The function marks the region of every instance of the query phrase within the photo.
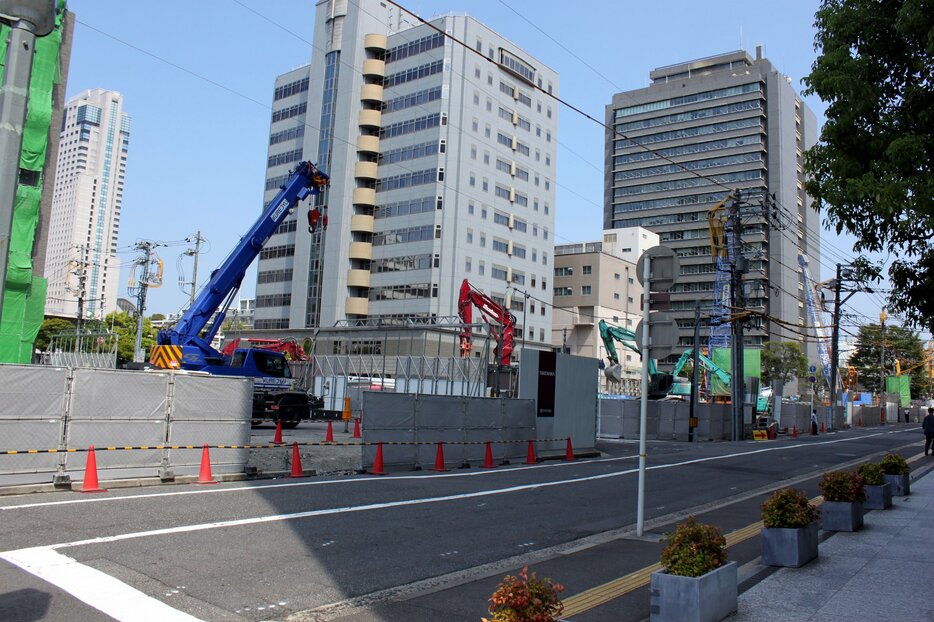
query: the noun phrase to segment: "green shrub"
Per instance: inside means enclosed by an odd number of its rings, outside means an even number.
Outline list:
[[[493,618],[482,618],[483,622],[557,622],[564,607],[557,595],[564,590],[563,585],[554,583],[548,578],[538,580],[534,571],[529,574],[527,565],[516,576],[506,575],[489,601],[488,611]]]
[[[668,543],[661,556],[661,562],[669,574],[692,577],[699,577],[727,563],[726,540],[716,526],[698,523],[694,516],[690,516],[687,520],[677,526],[674,533],[668,539]]]
[[[893,475],[906,475],[910,473],[910,468],[906,460],[901,456],[897,454],[887,454],[880,460],[880,465],[886,474]]]
[[[864,481],[864,485],[877,486],[885,485],[885,473],[883,468],[881,465],[872,463],[866,463],[857,467],[857,473]]]
[[[842,471],[833,471],[825,473],[820,483],[820,489],[825,501],[836,502],[857,502],[865,500],[865,494],[863,489],[864,483],[862,478],[854,472]]]
[[[794,529],[806,527],[819,519],[820,513],[818,508],[810,503],[802,491],[790,488],[785,488],[775,492],[761,506],[763,523],[766,528],[789,528]]]

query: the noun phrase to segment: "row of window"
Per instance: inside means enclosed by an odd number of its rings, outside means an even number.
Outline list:
[[[512,97],[517,101],[531,108],[532,101],[530,96],[525,93],[516,86],[500,80],[499,91]]]
[[[438,60],[433,62],[416,67],[397,73],[385,77],[383,81],[384,88],[388,88],[411,81],[412,81],[443,72],[444,60]]]
[[[439,152],[439,144],[435,141],[428,142],[399,148],[387,151],[379,154],[378,159],[379,164],[389,164],[435,155]]]
[[[690,138],[753,127],[761,128],[761,121],[759,117],[752,117],[744,119],[686,128],[641,136],[634,140],[626,139],[619,139],[614,142],[614,148],[616,152],[629,148],[661,142]]]
[[[435,238],[440,238],[441,229],[439,225],[425,225],[423,226],[413,227],[374,233],[372,240],[373,246],[381,246],[404,243],[431,240]]]
[[[617,124],[614,129],[619,132],[626,132],[630,130],[644,129],[676,123],[736,113],[761,108],[760,99],[759,99],[700,109],[624,123]]]
[[[623,171],[614,172],[614,182],[618,183],[624,180],[683,172],[685,170],[699,170],[745,163],[758,162],[763,161],[763,154],[759,152],[753,152],[734,155],[688,161],[676,164],[667,164]]]
[[[514,115],[514,112],[500,106],[499,111],[499,117],[510,122],[527,131],[531,131],[531,122],[520,115]]]
[[[302,160],[303,150],[301,149],[295,150],[275,155],[269,157],[267,163],[267,168],[270,168],[274,166],[285,164],[291,164]]]
[[[294,256],[295,250],[295,245],[279,245],[281,246],[264,247],[260,253],[260,260]]]
[[[429,115],[412,119],[382,127],[379,133],[380,138],[390,138],[415,132],[435,127],[441,125],[441,116],[440,112]]]
[[[513,136],[509,136],[502,133],[497,133],[497,142],[523,154],[527,156],[530,154],[530,150],[529,146],[524,144]]]
[[[290,267],[289,269],[283,269],[264,271],[260,271],[257,276],[257,284],[284,282],[291,281],[292,279],[293,271]]]
[[[529,174],[528,170],[518,166],[513,162],[507,162],[501,159],[497,158],[496,165],[497,170],[501,171],[514,176],[524,181],[529,181]]]
[[[688,188],[718,183],[723,184],[739,181],[748,181],[763,178],[763,170],[754,170],[713,176],[709,178],[702,178],[698,177],[637,185],[620,188],[614,188],[614,198],[630,195]]]
[[[303,123],[302,125],[275,133],[270,136],[269,146],[290,140],[303,137],[305,133],[305,127]]]
[[[497,265],[493,265],[491,275],[496,280],[505,280],[508,275],[507,269]],[[525,274],[514,270],[512,278],[513,283],[524,285],[526,281]],[[472,273],[473,265],[473,261],[471,257],[466,257],[464,268],[466,273]],[[485,262],[481,260],[478,263],[478,273],[481,277],[485,275]],[[547,292],[547,279],[541,278],[541,289]],[[536,277],[532,274],[531,281],[531,287],[536,288]],[[540,315],[545,315],[544,304]],[[534,303],[530,306],[533,313],[535,309]],[[503,301],[503,297],[498,297],[499,301]],[[494,294],[491,298],[498,299]]]
[[[258,330],[269,329],[284,329],[289,328],[289,318],[274,318],[272,319],[256,319],[254,322],[254,328]]]
[[[517,74],[531,84],[534,84],[535,76],[535,70],[529,64],[501,48],[500,49],[500,64],[505,68]]]
[[[276,101],[295,94],[308,91],[309,87],[309,77],[302,78],[303,79],[286,84],[276,88],[274,92],[274,101]]]
[[[297,225],[297,221],[293,218],[280,223],[277,227],[274,232],[274,234],[281,234],[288,233],[296,231]]]
[[[648,161],[661,157],[672,157],[734,148],[744,146],[762,144],[762,139],[760,135],[748,135],[734,138],[722,139],[679,146],[649,151],[638,152],[614,157],[614,167],[632,163]]]
[[[438,169],[425,169],[425,170],[391,176],[378,180],[376,188],[377,192],[404,188],[441,181]]]
[[[396,300],[406,300],[435,297],[438,297],[438,286],[427,283],[421,283],[417,284],[405,284],[371,288],[369,292],[369,301]]]
[[[619,119],[624,117],[651,111],[665,109],[697,102],[723,98],[753,92],[759,92],[761,88],[760,82],[754,82],[741,85],[697,93],[654,102],[616,109],[614,113],[614,118]]]
[[[394,98],[386,101],[382,103],[381,108],[384,114],[406,109],[411,107],[423,105],[441,98],[442,92],[442,88],[438,86],[432,88],[423,90]]]
[[[381,205],[377,207],[374,214],[376,218],[384,218],[429,212],[435,209],[436,198],[432,196],[427,196]]]
[[[721,192],[717,193],[706,193],[627,203],[614,203],[614,214],[630,211],[687,205],[708,204],[713,205],[722,200],[726,193]],[[678,214],[654,216],[614,221],[620,223],[625,223],[624,227],[637,226],[652,226],[677,222],[683,222],[687,217],[692,221],[706,218],[706,212],[696,212],[691,214]],[[675,217],[678,220],[670,220]]]
[[[445,34],[438,32],[391,48],[386,52],[385,60],[386,64],[399,60],[443,46],[445,42]]]
[[[275,307],[287,307],[291,305],[291,293],[283,293],[285,294],[261,295],[256,296],[256,302],[255,304],[257,309]]]
[[[406,271],[427,269],[440,267],[440,255],[425,253],[422,254],[376,259],[371,263],[370,271],[374,273],[399,272]]]
[[[307,103],[302,103],[283,109],[274,111],[272,114],[272,121],[273,123],[295,117],[306,113],[307,109]]]
[[[288,180],[290,176],[286,174],[287,175],[281,175],[267,179],[265,185],[265,190],[269,191],[270,190],[277,189],[285,185]]]

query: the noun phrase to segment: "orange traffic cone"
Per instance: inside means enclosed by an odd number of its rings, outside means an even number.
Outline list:
[[[443,442],[439,441],[437,444],[437,449],[435,465],[433,470],[437,472],[443,472],[448,470],[445,467],[445,462],[443,452]]]
[[[355,418],[355,423],[354,427],[353,438],[357,438],[357,439],[361,438],[360,418]]]
[[[792,433],[792,437],[793,439],[797,439],[798,437],[798,431],[796,425],[797,424],[793,424]]]
[[[826,433],[826,427],[825,422],[821,422],[821,426],[820,431],[822,434]]]
[[[334,441],[332,421],[328,420],[326,435],[325,442],[328,443],[333,443]]]
[[[203,447],[199,478],[196,484],[217,484],[218,482],[214,481],[213,478],[210,462],[210,457],[208,445],[204,443]]]
[[[279,445],[283,444],[282,433],[282,424],[281,420],[277,420],[275,433],[273,443]]]
[[[566,456],[565,461],[574,461],[575,459],[574,453],[572,445],[571,438],[567,436],[566,452]]]
[[[92,444],[88,450],[85,473],[80,492],[89,493],[106,492],[106,489],[101,489],[99,486],[94,446]]]
[[[525,464],[536,464],[537,462],[535,451],[534,440],[529,440],[528,445],[527,459]]]
[[[293,442],[291,469],[289,476],[291,478],[304,477],[299,450],[297,442]]]
[[[373,466],[369,474],[378,475],[384,475],[386,474],[383,468],[383,446],[382,442],[378,442],[376,454]]]
[[[486,441],[486,449],[484,462],[481,468],[495,468],[496,465],[494,464],[493,459],[492,450],[490,441]]]

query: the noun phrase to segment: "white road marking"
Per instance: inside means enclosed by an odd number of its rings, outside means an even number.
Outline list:
[[[2,553],[0,557],[30,573],[62,589],[94,608],[119,621],[158,620],[162,622],[198,622],[199,619],[175,609],[100,571],[80,563],[48,547],[37,547]]]

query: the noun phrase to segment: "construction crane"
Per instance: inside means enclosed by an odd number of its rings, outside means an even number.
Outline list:
[[[460,291],[458,305],[458,312],[464,326],[460,335],[461,356],[465,358],[470,356],[472,345],[472,334],[470,324],[472,324],[472,307],[476,306],[483,316],[496,343],[495,357],[499,365],[508,367],[511,363],[511,355],[514,348],[514,333],[516,322],[515,316],[507,309],[482,292],[471,285],[468,280],[464,278]]]
[[[715,348],[729,348],[731,341],[730,336],[731,330],[729,318],[732,314],[730,298],[730,289],[731,267],[733,261],[732,240],[733,232],[726,229],[726,213],[725,204],[735,197],[731,192],[707,212],[707,217],[711,243],[711,252],[716,270],[711,312],[711,318],[708,345],[708,351],[712,353]]]
[[[807,259],[803,254],[798,254],[798,262],[801,267],[804,282],[805,302],[808,316],[815,331],[817,348],[821,366],[821,370],[828,387],[837,386],[839,391],[840,385],[839,378],[831,379],[831,360],[828,345],[830,341],[820,315],[821,310],[818,306],[821,298],[818,289],[818,284],[813,281],[808,267],[809,263]]]

